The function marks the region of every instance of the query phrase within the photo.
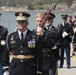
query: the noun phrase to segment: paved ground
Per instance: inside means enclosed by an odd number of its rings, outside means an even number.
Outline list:
[[[58,75],[76,75],[76,56],[72,56],[74,57],[71,57],[71,68],[69,69],[67,69],[66,62],[66,60],[65,60],[63,68],[58,68]]]

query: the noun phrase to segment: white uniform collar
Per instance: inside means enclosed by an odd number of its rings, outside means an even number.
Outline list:
[[[23,39],[25,39],[25,37],[27,33],[28,29],[27,30],[23,32]],[[21,35],[22,31],[21,33],[18,29],[19,38],[21,39]]]
[[[52,25],[48,27],[50,28],[48,29],[51,29],[53,25]]]
[[[64,22],[62,22],[62,23],[64,27]],[[67,23],[66,21],[65,24]]]

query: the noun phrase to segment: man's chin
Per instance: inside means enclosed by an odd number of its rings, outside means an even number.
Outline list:
[[[24,30],[22,29],[24,28],[20,29],[18,30]]]

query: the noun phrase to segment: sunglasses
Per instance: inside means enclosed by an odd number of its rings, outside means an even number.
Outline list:
[[[18,24],[19,23],[27,22],[27,20],[17,20]]]

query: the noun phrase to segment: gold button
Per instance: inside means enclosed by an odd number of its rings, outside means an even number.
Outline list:
[[[47,56],[50,57],[50,55]]]
[[[14,47],[13,45],[12,48]]]
[[[20,52],[23,53],[23,51]]]
[[[21,48],[23,47],[22,45]]]
[[[23,62],[23,60],[20,61]]]
[[[34,66],[36,65],[35,63]]]

